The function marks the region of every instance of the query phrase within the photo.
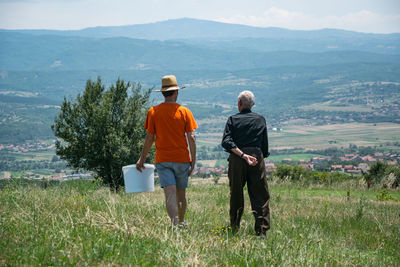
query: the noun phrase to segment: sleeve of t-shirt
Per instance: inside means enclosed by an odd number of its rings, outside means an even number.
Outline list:
[[[192,112],[188,109],[186,109],[186,117],[185,132],[191,132],[198,128],[197,124],[193,116]]]
[[[144,127],[147,131],[148,133],[153,135],[155,134],[155,130],[154,115],[153,109],[150,109],[147,114],[145,122]]]

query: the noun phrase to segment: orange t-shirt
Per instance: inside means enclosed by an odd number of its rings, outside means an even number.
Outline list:
[[[152,107],[148,111],[144,127],[148,133],[155,135],[155,142],[156,148],[155,163],[164,162],[175,162],[186,163],[190,162],[190,156],[186,137],[186,133],[194,130],[198,127],[190,110],[187,108],[176,103],[163,103]]]

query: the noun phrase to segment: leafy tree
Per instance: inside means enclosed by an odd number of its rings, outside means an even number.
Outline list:
[[[371,185],[375,184],[379,184],[384,176],[387,166],[387,164],[377,161],[376,163],[371,165],[370,168],[370,169],[367,173],[363,173],[363,176],[368,185],[368,189]]]
[[[96,178],[101,178],[105,184],[109,185],[111,189],[118,190],[123,183],[122,166],[134,163],[139,157],[146,132],[143,127],[144,122],[149,103],[151,89],[143,90],[140,84],[127,83],[120,79],[106,91],[100,77],[95,81],[88,80],[83,95],[78,94],[76,98],[68,100],[64,97],[60,112],[55,119],[52,129],[55,135],[59,139],[56,143],[56,154],[67,161],[68,165],[76,169],[86,169],[95,173]],[[153,158],[153,153],[149,153],[149,157]],[[128,95],[128,88],[131,90]]]
[[[379,161],[376,162],[376,163],[370,166],[370,170],[367,172],[362,174],[367,183],[369,188],[372,185],[383,184],[384,187],[388,186],[391,187],[395,188],[399,186],[400,186],[400,167],[398,166],[391,166],[385,163],[383,163]]]
[[[326,172],[330,171],[331,167],[330,161],[324,160],[326,161],[323,161],[319,163],[315,164],[315,170],[319,171]]]

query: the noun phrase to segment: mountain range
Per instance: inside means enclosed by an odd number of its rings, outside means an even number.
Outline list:
[[[72,31],[40,30],[0,30],[0,69],[7,70],[99,70],[103,69],[122,70],[145,70],[186,69],[191,70],[200,69],[233,70],[296,65],[319,65],[361,62],[365,63],[382,62],[400,62],[400,34],[369,34],[330,29],[310,31],[298,31],[276,28],[262,28],[184,18],[148,24],[114,27],[98,27]]]
[[[144,24],[117,26],[103,26],[87,28],[79,30],[11,30],[17,32],[41,35],[53,35],[76,36],[99,38],[122,37],[126,37],[139,39],[162,40],[191,39],[201,38],[210,39],[241,38],[304,39],[317,39],[324,38],[328,39],[349,38],[365,39],[369,38],[386,39],[399,38],[400,33],[386,34],[373,34],[334,29],[308,30],[310,31],[298,30],[291,30],[282,28],[270,27],[266,28],[226,23],[188,18],[184,18]]]

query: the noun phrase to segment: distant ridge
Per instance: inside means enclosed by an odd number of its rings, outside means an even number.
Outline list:
[[[310,31],[301,31],[276,28],[265,28],[186,18],[138,25],[88,28],[74,31],[38,30],[0,30],[0,69],[9,70],[95,70],[103,69],[122,70],[150,70],[171,68],[171,61],[175,69],[187,70],[202,69],[230,70],[263,68],[275,66],[303,66],[355,63],[400,63],[400,34],[369,34],[340,30],[329,29]]]
[[[225,23],[220,22],[187,18],[181,18],[151,23],[119,26],[103,26],[87,28],[80,30],[3,30],[0,31],[7,31],[40,35],[51,35],[74,36],[97,38],[126,37],[131,38],[155,40],[192,39],[203,38],[214,38],[218,39],[235,38],[274,38],[297,39],[334,38],[394,38],[392,37],[400,38],[400,33],[390,34],[371,34],[355,32],[345,30],[331,29],[312,30],[308,31],[300,30],[292,30],[281,28],[269,27],[267,28]]]

